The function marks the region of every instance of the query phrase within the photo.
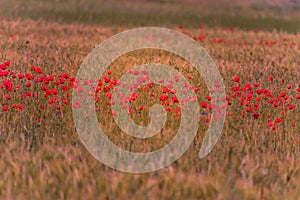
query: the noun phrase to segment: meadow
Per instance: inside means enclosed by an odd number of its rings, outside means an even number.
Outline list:
[[[167,3],[162,6],[152,3],[138,4],[125,1],[124,5],[116,3],[105,3],[97,9],[93,1],[86,5],[81,1],[49,1],[1,1],[0,16],[0,90],[1,94],[0,151],[0,199],[300,199],[300,173],[300,121],[299,117],[300,87],[300,57],[299,16],[296,11],[273,11],[262,9],[249,9],[237,7],[223,8],[198,7],[191,5],[183,8],[177,3]],[[148,152],[162,147],[171,141],[178,128],[180,109],[171,89],[157,85],[147,85],[137,89],[131,99],[131,105],[126,108],[135,122],[143,126],[150,122],[147,116],[150,106],[156,103],[163,104],[169,118],[162,132],[148,139],[138,139],[130,137],[121,131],[114,123],[111,110],[111,93],[118,78],[136,65],[151,63],[158,63],[170,65],[188,79],[192,89],[196,92],[201,114],[198,133],[193,143],[184,155],[171,165],[158,171],[141,174],[133,174],[120,172],[107,167],[92,157],[81,142],[74,125],[72,114],[72,91],[77,89],[75,76],[81,64],[90,51],[102,41],[115,34],[133,27],[151,25],[167,27],[185,34],[200,43],[207,51],[218,67],[226,87],[227,114],[222,135],[212,152],[203,159],[198,159],[198,152],[210,120],[210,112],[213,106],[205,83],[199,74],[182,58],[160,50],[147,49],[139,51],[134,51],[119,57],[99,79],[97,114],[100,124],[110,140],[123,149],[136,152]],[[159,11],[157,15],[152,14],[155,10]],[[200,8],[205,11],[198,14]]]

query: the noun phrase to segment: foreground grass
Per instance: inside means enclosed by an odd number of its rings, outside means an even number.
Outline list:
[[[228,118],[221,138],[212,152],[205,159],[199,160],[196,151],[200,148],[203,132],[199,134],[197,140],[181,158],[170,166],[159,171],[145,174],[131,174],[121,173],[106,167],[93,158],[86,150],[80,141],[75,131],[70,108],[66,108],[63,117],[52,110],[44,114],[42,125],[37,127],[30,127],[35,123],[34,118],[30,118],[30,114],[36,112],[32,104],[24,115],[28,117],[13,113],[9,117],[2,112],[0,153],[0,197],[4,199],[295,199],[299,198],[300,163],[299,156],[300,147],[295,141],[299,140],[299,125],[294,129],[290,128],[289,116],[285,118],[282,126],[275,131],[267,130],[264,124],[247,119],[234,121]],[[64,72],[75,75],[78,67],[89,52],[100,42],[123,29],[97,26],[69,25],[62,25],[54,23],[27,21],[0,21],[1,36],[0,45],[2,49],[0,56],[1,61],[10,60],[15,71],[24,72],[31,65],[40,66],[47,74],[56,74]],[[216,29],[207,29],[202,31],[209,37],[202,44],[217,64],[227,86],[229,87],[233,76],[239,76],[245,83],[255,80],[263,82],[272,74],[278,80],[285,79],[286,83],[298,86],[300,77],[299,70],[299,51],[298,46],[287,47],[281,46],[270,47],[257,45],[259,39],[281,41],[285,38],[299,45],[300,41],[297,35],[274,32],[273,33],[236,30],[232,32]],[[213,38],[220,38],[230,41],[248,41],[249,45],[237,48],[222,44],[213,44],[209,41]],[[132,53],[127,60],[132,61],[131,57],[138,57],[142,55]],[[277,88],[281,87],[280,81],[276,81],[272,87]],[[299,121],[299,109],[292,114]],[[114,141],[120,141],[113,133],[110,137]],[[188,30],[192,33],[198,34],[200,30]],[[126,62],[121,60],[115,67]],[[120,142],[122,147],[122,142],[126,144],[126,140]]]

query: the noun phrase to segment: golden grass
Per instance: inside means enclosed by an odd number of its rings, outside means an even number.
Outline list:
[[[42,125],[34,128],[35,119],[29,117],[36,113],[35,102],[28,102],[26,114],[16,113],[2,114],[0,153],[0,199],[7,199],[299,199],[300,175],[300,146],[294,142],[299,139],[299,108],[285,117],[282,125],[275,131],[267,130],[261,121],[245,120],[235,120],[227,117],[223,134],[214,149],[205,159],[199,160],[197,154],[205,129],[200,130],[196,141],[180,159],[168,167],[158,171],[144,174],[130,174],[118,172],[103,165],[89,154],[80,141],[75,130],[70,106],[63,109],[63,115],[56,115],[55,111],[47,110],[42,115]],[[114,28],[98,26],[66,25],[53,23],[28,21],[10,21],[0,20],[0,45],[2,49],[0,53],[1,61],[10,60],[12,64],[11,68],[18,72],[26,72],[31,64],[42,68],[48,74],[68,73],[74,75],[87,54],[104,39],[127,28]],[[298,46],[300,42],[298,35],[274,32],[273,33],[235,30],[231,32],[215,29],[207,29],[203,32],[209,37],[203,44],[218,66],[226,85],[230,89],[232,76],[240,76],[243,83],[258,81],[272,89],[283,87],[280,81],[283,77],[288,84],[299,86],[299,61],[300,55]],[[269,47],[258,45],[260,39],[277,41],[282,44],[284,37],[289,41],[295,41],[297,45],[292,47],[283,46]],[[211,43],[210,38],[221,38],[227,41],[247,41],[249,45],[242,47]],[[115,66],[136,60],[139,64],[141,53],[134,53],[116,62]],[[118,141],[124,149],[130,140],[126,138],[120,142],[120,135],[110,133],[111,140]],[[172,63],[178,64],[176,59],[161,57],[160,62]],[[298,122],[297,128],[290,129],[290,118]],[[267,78],[272,74],[276,80],[270,86]],[[142,54],[142,58],[155,55],[151,51]],[[137,142],[134,150],[141,150],[139,145],[143,142]],[[200,30],[189,30],[189,33],[198,34]],[[186,70],[186,74],[190,73],[196,76],[192,71]],[[150,145],[160,146],[153,141]],[[148,148],[150,144],[145,144],[144,148]],[[14,37],[9,36],[18,32]],[[152,61],[157,61],[155,56]]]

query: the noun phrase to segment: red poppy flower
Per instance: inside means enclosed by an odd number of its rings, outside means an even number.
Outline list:
[[[3,111],[7,112],[9,108],[7,107],[9,106],[3,106]]]
[[[269,123],[268,121],[268,126],[271,127],[275,126],[274,125],[272,121],[270,121]]]
[[[239,83],[240,82],[240,78],[238,77],[234,77],[233,80],[233,82],[238,82]]]
[[[62,102],[67,105],[68,103],[69,105],[69,101],[65,99],[63,99]]]
[[[179,102],[176,96],[172,96],[172,100],[174,103],[178,103]]]
[[[111,99],[113,95],[111,94],[113,93],[106,92],[106,96],[110,99]]]
[[[205,102],[201,102],[200,105],[201,107],[206,108],[207,108],[207,103]]]
[[[26,73],[26,77],[28,80],[32,80],[34,77],[32,74]]]
[[[162,101],[164,101],[168,99],[168,96],[166,95],[162,95],[158,98]]]
[[[276,118],[275,121],[275,123],[279,124],[277,123],[282,123],[282,119],[280,118]]]
[[[170,107],[166,107],[165,110],[166,112],[170,112],[171,110],[171,108]]]
[[[289,107],[290,110],[293,110],[295,108],[294,104],[290,104]]]
[[[27,82],[25,85],[26,87],[30,87],[31,86],[31,82]]]
[[[239,86],[232,86],[232,91],[238,91],[239,90]]]
[[[23,79],[25,76],[22,74],[18,74],[18,78],[21,79]]]
[[[69,90],[68,86],[62,86],[62,90],[64,91],[68,91]]]
[[[19,110],[23,110],[24,108],[25,107],[21,104],[18,104],[18,108]]]
[[[207,96],[206,98],[209,102],[210,100],[211,102],[212,98],[211,96]]]
[[[264,89],[259,89],[256,91],[258,95],[259,95],[263,93],[264,93]]]

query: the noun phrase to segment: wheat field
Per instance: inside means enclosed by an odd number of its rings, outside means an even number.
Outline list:
[[[218,67],[226,87],[227,101],[227,113],[222,135],[211,153],[203,159],[198,159],[198,153],[210,119],[208,91],[202,78],[185,60],[169,53],[149,49],[131,52],[117,59],[109,68],[110,72],[105,73],[110,80],[104,82],[102,100],[98,105],[99,109],[98,120],[110,140],[123,149],[139,152],[148,152],[168,144],[174,136],[180,122],[174,110],[177,104],[171,101],[164,105],[168,112],[168,120],[163,133],[147,140],[131,138],[118,129],[113,120],[110,108],[108,92],[114,87],[112,82],[134,66],[147,63],[159,63],[169,65],[183,74],[195,88],[200,88],[197,92],[198,101],[201,106],[201,116],[198,133],[192,145],[179,159],[169,166],[158,171],[141,174],[124,173],[107,167],[93,157],[83,145],[76,131],[72,115],[71,94],[75,76],[81,64],[90,51],[101,42],[113,35],[132,28],[135,24],[123,22],[111,25],[100,22],[83,23],[80,19],[76,22],[68,20],[45,19],[31,16],[24,17],[26,13],[24,9],[34,10],[30,7],[22,9],[17,6],[22,1],[16,1],[11,11],[7,8],[7,16],[2,6],[0,25],[1,100],[0,145],[0,199],[7,199],[300,199],[300,173],[300,123],[299,119],[300,85],[300,39],[297,27],[290,31],[270,29],[256,23],[244,28],[223,25],[208,26],[199,22],[198,27],[193,27],[195,23],[187,25],[174,21],[163,26],[187,34],[204,47]],[[159,85],[149,89],[139,89],[135,92],[141,94],[133,103],[131,117],[138,124],[144,125],[149,122],[147,116],[152,101],[162,104],[162,100],[151,100],[148,93],[156,93],[156,98],[166,94]],[[17,10],[24,15],[17,18]],[[271,17],[268,11],[259,11]],[[292,20],[286,28],[293,27]],[[73,1],[59,1],[63,4]],[[298,14],[291,12],[291,18]],[[261,26],[256,29],[251,26]]]

